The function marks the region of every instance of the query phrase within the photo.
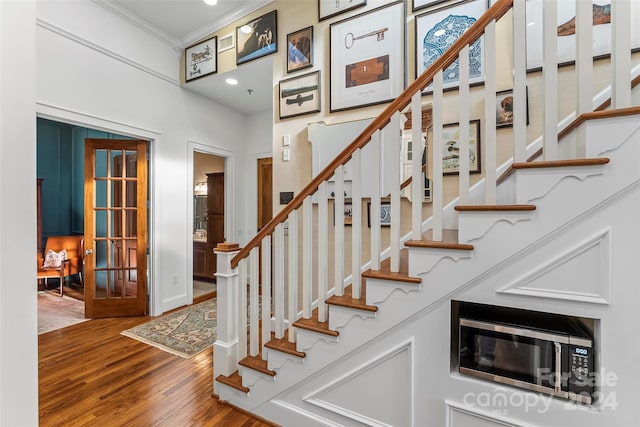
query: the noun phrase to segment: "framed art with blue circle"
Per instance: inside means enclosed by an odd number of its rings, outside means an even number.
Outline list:
[[[487,0],[472,0],[433,10],[415,17],[416,77],[420,75],[434,63],[466,30],[472,26],[487,9]],[[484,38],[480,38],[470,46],[469,55],[469,76],[470,84],[482,84],[484,77],[483,60]],[[451,66],[444,70],[443,77],[444,89],[457,87],[459,79],[459,60],[456,60]],[[427,87],[424,92],[430,92],[432,87]]]

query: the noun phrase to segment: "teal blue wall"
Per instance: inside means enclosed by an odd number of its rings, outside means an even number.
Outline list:
[[[84,138],[121,139],[132,139],[127,137],[96,130],[84,128],[39,118],[37,122],[37,178],[43,179],[42,188],[42,225],[43,247],[47,237],[53,235],[63,235],[84,234]]]

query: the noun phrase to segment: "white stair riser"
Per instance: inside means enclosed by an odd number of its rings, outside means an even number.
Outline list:
[[[338,342],[339,337],[332,336],[321,333],[311,331],[300,328],[297,328],[297,334],[296,349],[303,352],[311,348],[319,341],[323,341],[329,343],[334,343]]]
[[[358,317],[362,319],[374,318],[377,313],[363,310],[359,310],[335,305],[329,305],[329,330],[337,330],[347,325],[354,317]]]
[[[394,291],[400,290],[405,293],[416,292],[421,289],[421,285],[413,283],[407,283],[396,281],[381,279],[377,279],[367,278],[367,286],[366,301],[367,305],[376,305],[387,300]]]
[[[409,276],[414,277],[421,277],[424,283],[430,271],[444,259],[450,259],[457,262],[461,259],[466,259],[471,257],[471,251],[461,250],[413,247],[409,247]]]
[[[543,197],[551,191],[559,183],[566,179],[576,179],[583,181],[591,177],[603,174],[604,165],[595,165],[591,166],[550,168],[522,169],[516,171],[517,191],[516,204],[535,204],[535,201]]]
[[[523,221],[529,221],[537,216],[536,211],[464,211],[459,213],[459,230],[458,239],[460,244],[468,244],[486,235],[489,230],[497,223],[505,221],[514,224]]]

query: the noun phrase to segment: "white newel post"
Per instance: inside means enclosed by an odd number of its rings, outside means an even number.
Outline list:
[[[217,256],[217,270],[216,274],[217,290],[217,337],[213,347],[213,373],[214,393],[217,393],[215,379],[220,375],[228,376],[237,370],[238,330],[237,332],[238,318],[239,283],[238,268],[231,268],[231,260],[240,250],[238,243],[223,242],[218,244],[214,251]]]

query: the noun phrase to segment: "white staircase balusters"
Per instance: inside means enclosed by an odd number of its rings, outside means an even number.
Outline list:
[[[627,79],[631,65],[631,43],[629,35],[631,32],[631,1],[613,1],[611,4],[611,46],[612,50],[611,54],[612,70],[611,74],[612,84],[612,107],[616,109],[626,108],[631,106],[631,88]]]
[[[485,116],[484,149],[485,155],[483,159],[485,175],[485,204],[492,205],[496,204],[497,195],[496,197],[497,176],[496,171],[497,165],[496,154],[496,116],[495,112],[496,98],[496,32],[495,30],[496,24],[494,19],[486,26],[484,36],[484,62],[485,84],[484,82]],[[480,154],[476,152],[476,157]]]
[[[592,111],[593,87],[593,6],[592,2],[588,2],[576,0],[576,21],[575,25],[576,29],[576,56],[577,88],[578,106],[576,111],[580,114]]]
[[[248,260],[245,257],[238,265],[238,303],[239,305],[238,310],[239,314],[236,320],[238,333],[238,360],[244,359],[247,355],[247,325],[248,327],[247,319],[247,306],[248,302],[247,295],[248,290],[247,283],[247,264]],[[219,302],[221,297],[218,292],[217,297]]]
[[[344,296],[344,266],[345,262],[344,257],[344,221],[341,220],[344,209],[344,167],[340,166],[335,170],[334,177],[335,185],[334,214],[335,218],[334,231],[334,249],[335,255],[334,262],[335,278],[334,276],[335,296]]]
[[[313,263],[313,209],[311,196],[305,198],[303,205],[303,233],[302,240],[303,247],[302,254],[303,252],[302,290],[303,318],[307,319],[311,318],[312,308]]]
[[[285,288],[284,265],[284,227],[283,223],[279,223],[276,227],[273,236],[273,254],[274,282],[273,287],[274,291],[272,296],[274,309],[274,331],[276,340],[284,338],[284,330]]]
[[[362,211],[361,206],[362,202],[361,189],[362,174],[361,173],[361,150],[357,148],[353,154],[350,162],[352,166],[352,187],[351,212],[345,211],[336,222],[340,221],[351,220],[352,248],[352,271],[351,275],[352,279],[352,297],[356,299],[360,298],[361,283],[362,247],[361,243],[362,233]]]
[[[249,273],[250,279],[250,284],[249,319],[250,328],[249,337],[249,355],[253,357],[257,356],[259,352],[259,315],[258,310],[259,306],[258,302],[259,294],[259,283],[258,276],[259,264],[258,260],[259,254],[259,250],[257,246],[251,250],[249,257],[250,261]]]
[[[422,236],[422,212],[424,193],[423,194],[424,178],[428,174],[422,172],[422,162],[424,146],[422,134],[422,93],[419,91],[412,96],[411,109],[411,117],[412,135],[411,139],[412,149],[412,179],[411,183],[412,207],[412,239],[416,240],[420,240]],[[378,212],[379,210],[372,210],[372,212]]]
[[[328,242],[329,238],[328,227],[328,211],[327,188],[327,182],[323,182],[319,187],[318,192],[318,254],[317,258],[318,268],[318,320],[321,322],[327,322],[327,306],[324,300],[327,298],[328,280],[328,271],[329,267],[328,260]]]
[[[370,232],[371,235],[370,240],[371,257],[370,266],[372,270],[380,270],[381,237],[380,216],[376,213],[380,212],[381,182],[381,162],[382,142],[381,138],[382,134],[380,130],[376,130],[372,136],[371,142],[372,162],[369,173],[372,184],[371,189],[371,201],[369,214],[370,223],[371,227]]]
[[[271,307],[271,283],[271,236],[266,236],[262,241],[261,249],[262,247],[262,263],[261,267],[262,277],[260,289],[261,289],[262,327],[262,343],[263,345],[271,339],[271,320],[272,316]],[[265,361],[267,357],[267,351],[262,351],[262,357]]]
[[[514,63],[513,80],[513,140],[514,162],[525,162],[527,157],[526,155],[527,139],[527,109],[526,62],[526,4],[525,0],[515,0],[513,7],[513,59]]]
[[[389,176],[383,178],[390,184],[390,214],[391,218],[390,231],[390,248],[391,272],[398,272],[400,263],[400,245],[401,205],[400,194],[401,174],[400,165],[402,160],[400,156],[401,150],[401,125],[400,112],[395,112],[392,117],[390,122],[385,129],[390,137],[386,140],[392,145],[391,153],[396,153],[396,158],[391,158],[388,166]]]
[[[469,199],[469,173],[470,169],[469,152],[469,120],[470,116],[469,109],[469,46],[467,45],[461,51],[459,57],[459,146],[459,197],[461,205],[467,203]]]
[[[543,13],[544,17],[543,32],[543,66],[544,88],[544,100],[545,108],[543,113],[544,155],[545,160],[555,160],[557,156],[557,133],[556,126],[558,119],[558,100],[557,96],[558,90],[558,76],[557,65],[558,61],[557,48],[557,5],[556,1],[545,0]]]
[[[432,150],[433,185],[432,196],[432,203],[433,215],[432,219],[433,229],[433,234],[432,239],[435,241],[442,241],[443,221],[442,211],[443,205],[443,168],[442,164],[443,160],[443,143],[442,139],[443,135],[443,106],[443,71],[439,70],[435,75],[433,81],[432,133],[433,137]]]
[[[293,210],[288,216],[289,233],[288,236],[288,319],[289,323],[288,332],[288,341],[293,343],[296,339],[295,327],[293,325],[294,321],[297,320],[298,306],[298,218],[298,214],[297,210]]]

